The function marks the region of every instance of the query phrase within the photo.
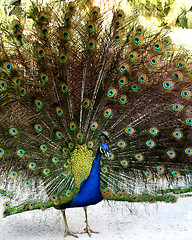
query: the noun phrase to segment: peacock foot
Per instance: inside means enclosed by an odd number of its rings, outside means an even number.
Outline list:
[[[68,229],[66,229],[65,232],[64,237],[71,236],[76,237],[74,238],[78,238],[78,236],[73,232]]]
[[[94,231],[88,226],[87,225],[83,232],[80,233],[82,234],[86,233],[90,236],[88,237],[91,237],[91,233],[98,234],[100,233],[95,231]]]

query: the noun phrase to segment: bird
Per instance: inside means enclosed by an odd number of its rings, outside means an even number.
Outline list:
[[[176,202],[178,197],[192,192],[191,184],[192,168],[192,104],[191,100],[192,78],[191,57],[189,51],[172,43],[168,30],[165,26],[156,30],[145,28],[138,20],[138,12],[129,13],[114,3],[110,9],[96,5],[91,1],[53,2],[46,5],[37,4],[32,1],[29,12],[19,17],[15,16],[11,24],[1,24],[0,67],[0,165],[1,188],[0,194],[8,199],[4,204],[3,216],[6,217],[28,211],[39,210],[43,211],[51,207],[62,212],[65,226],[65,235],[78,236],[69,229],[65,213],[66,208],[83,207],[85,212],[86,226],[83,232],[88,234],[97,233],[91,229],[88,222],[87,207],[102,201],[148,202],[152,203],[162,201],[170,204]],[[24,27],[30,19],[31,27]]]

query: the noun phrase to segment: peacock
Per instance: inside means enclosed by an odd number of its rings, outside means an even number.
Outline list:
[[[1,24],[0,67],[0,177],[1,194],[8,199],[4,204],[3,217],[38,209],[45,210],[52,207],[62,212],[65,225],[65,235],[78,236],[69,230],[65,213],[65,208],[83,207],[85,212],[86,226],[84,232],[89,234],[94,233],[88,224],[87,206],[96,204],[103,200],[109,201],[146,202],[152,203],[162,201],[169,203],[175,203],[179,195],[191,194],[192,162],[192,104],[191,100],[192,78],[191,55],[185,49],[175,46],[168,35],[169,29],[165,26],[157,31],[145,28],[138,20],[139,12],[134,10],[132,14],[114,2],[112,7],[96,6],[90,1],[83,1],[55,2],[43,5],[32,2],[28,13],[14,17],[11,23]]]

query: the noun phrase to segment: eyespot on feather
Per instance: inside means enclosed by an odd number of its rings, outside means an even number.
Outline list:
[[[97,41],[93,39],[90,39],[87,44],[87,46],[89,50],[93,50],[96,49],[97,45]]]
[[[42,73],[41,72],[40,77],[42,83],[46,83],[49,79],[47,74],[46,73]]]
[[[138,46],[142,45],[143,41],[143,39],[142,35],[137,34],[137,35],[134,36],[132,40],[133,45]]]
[[[123,18],[119,17],[117,17],[114,21],[113,25],[116,29],[119,28],[123,27]]]
[[[132,51],[128,53],[127,56],[130,62],[136,62],[138,58],[138,53],[136,51]]]
[[[35,104],[38,109],[42,109],[43,105],[42,101],[38,99],[36,99],[35,102]]]
[[[42,11],[39,13],[39,21],[42,25],[43,24],[47,23],[48,19],[48,14],[46,12]]]
[[[90,32],[94,32],[95,28],[95,24],[94,21],[88,21],[88,22],[86,26],[87,30]]]
[[[129,127],[128,125],[125,129],[125,132],[131,136],[135,131],[133,127],[129,125]]]
[[[118,83],[120,87],[124,87],[127,83],[127,78],[124,76],[123,76],[118,79]]]
[[[171,159],[175,158],[176,154],[177,153],[173,150],[168,150],[167,153],[168,157]]]
[[[93,122],[90,127],[90,128],[92,131],[96,131],[98,127],[98,123],[97,122]]]
[[[79,132],[78,134],[77,132],[77,138],[78,140],[82,140],[84,136],[83,133]]]
[[[117,32],[115,33],[113,38],[115,43],[120,43],[122,40],[122,34],[119,32]]]
[[[183,79],[183,75],[181,71],[174,71],[172,74],[173,79],[176,80],[182,80]]]
[[[160,61],[160,57],[158,56],[154,56],[150,58],[149,61],[151,67],[157,67]]]
[[[75,2],[69,2],[68,8],[71,13],[73,14],[75,12],[76,6]]]
[[[65,28],[62,28],[61,32],[61,36],[62,40],[66,41],[70,39],[71,35],[71,34],[68,28],[67,27],[63,27]]]
[[[72,16],[71,12],[67,13],[66,12],[65,18],[65,22],[68,26],[72,21]]]
[[[143,34],[144,30],[144,27],[141,25],[140,25],[136,27],[136,30],[137,34]]]
[[[13,20],[12,25],[13,23],[13,30],[16,32],[20,30],[21,30],[21,28],[20,21],[16,20]]]
[[[121,73],[125,73],[129,71],[129,67],[127,63],[125,62],[123,62],[119,64],[119,70]]]
[[[100,13],[100,8],[96,6],[94,7],[93,8],[91,12],[91,16],[92,15],[94,19],[98,17],[99,17]]]
[[[42,34],[45,36],[47,36],[49,32],[49,29],[47,25],[43,25],[41,29],[42,30]]]
[[[107,93],[107,96],[111,98],[115,96],[116,96],[117,92],[117,90],[113,88],[110,88]]]
[[[83,106],[84,108],[88,108],[89,107],[91,102],[90,101],[90,100],[86,98],[83,102]]]
[[[16,37],[19,42],[21,42],[23,38],[23,35],[21,31],[17,31],[16,33]]]
[[[57,107],[56,110],[57,115],[60,117],[63,115],[63,111],[61,107]]]
[[[70,129],[71,131],[75,131],[76,129],[76,124],[73,122],[71,122],[70,125]]]
[[[192,156],[192,148],[190,147],[185,149],[185,153],[189,156]]]
[[[146,74],[145,73],[141,73],[138,77],[138,79],[139,83],[144,84],[146,84],[148,80],[148,78]]]
[[[11,71],[13,67],[11,63],[10,62],[6,62],[3,64],[5,68],[9,73]]]
[[[45,57],[45,53],[46,55],[44,48],[42,47],[38,47],[37,49],[38,57],[42,58]]]
[[[184,89],[183,91],[182,89],[181,96],[183,99],[189,99],[191,96],[191,91],[188,89]]]
[[[67,53],[61,52],[59,55],[59,62],[62,64],[66,63],[68,59]]]
[[[121,95],[119,99],[120,104],[122,104],[122,105],[127,103],[127,96],[125,95]]]
[[[125,17],[125,12],[121,9],[119,9],[115,14],[116,18],[124,19]]]
[[[112,116],[112,110],[109,108],[105,110],[103,114],[105,118],[108,118]]]
[[[160,41],[155,41],[157,42],[153,43],[153,49],[156,51],[161,51],[162,49],[162,42]]]

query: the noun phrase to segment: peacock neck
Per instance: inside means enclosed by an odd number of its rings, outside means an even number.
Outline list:
[[[99,177],[100,180],[100,164],[101,154],[98,148],[96,155],[96,156],[93,162],[90,174],[90,176],[94,176],[94,175],[98,177]]]

